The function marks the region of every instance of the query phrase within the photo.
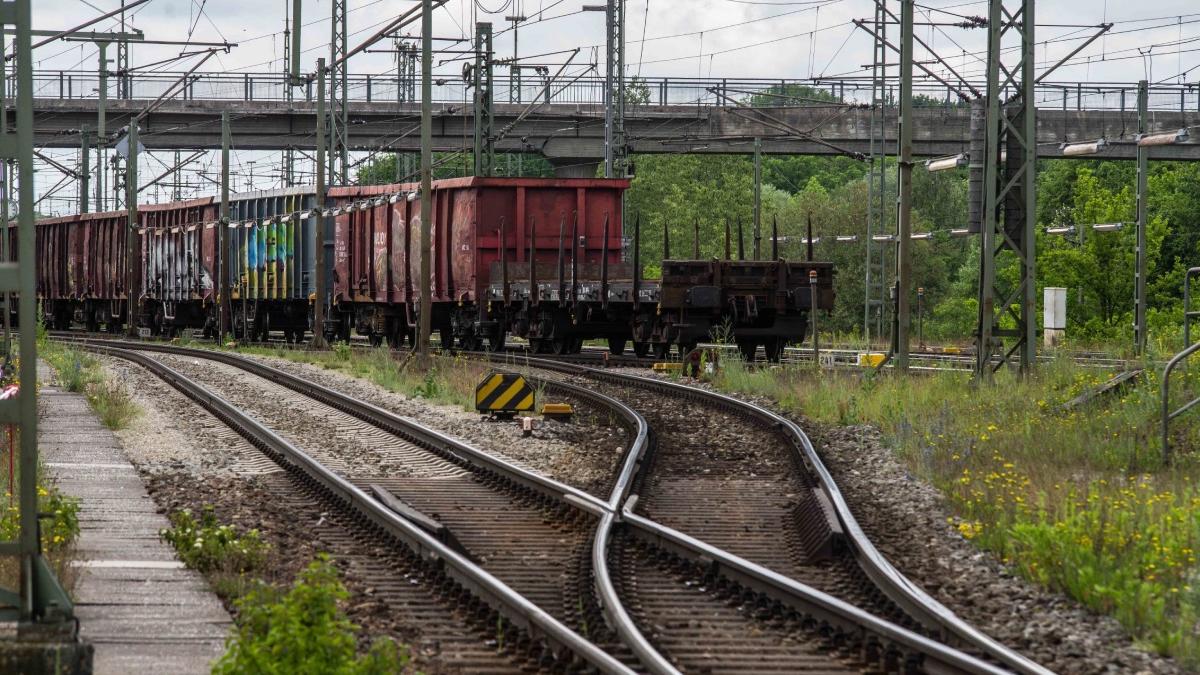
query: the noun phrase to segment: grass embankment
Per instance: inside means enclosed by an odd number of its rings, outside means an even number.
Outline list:
[[[293,349],[274,349],[258,347],[238,347],[238,353],[276,357],[299,363],[311,364],[369,381],[385,389],[412,397],[422,398],[435,403],[458,406],[466,410],[474,410],[474,391],[479,382],[490,368],[488,364],[457,357],[431,356],[427,366],[421,367],[413,360],[405,361],[407,352],[399,352],[382,347],[364,351],[351,350],[345,343],[338,343],[330,351],[312,351]]]
[[[218,521],[211,507],[205,507],[198,519],[187,509],[170,514],[171,528],[161,531],[160,536],[175,548],[184,564],[205,574],[215,591],[235,608],[235,628],[226,642],[227,651],[213,666],[213,673],[344,673],[348,675],[400,673],[409,661],[407,650],[388,638],[376,639],[360,655],[357,635],[361,630],[347,618],[343,606],[350,596],[328,556],[320,555],[300,572],[289,588],[270,584],[260,579],[270,547],[256,530],[244,530]]]
[[[52,342],[48,342],[39,348],[39,356],[51,365],[56,372],[55,382],[64,390],[84,394],[88,402],[105,426],[114,430],[124,429],[140,414],[140,410],[124,386],[107,378],[99,361],[84,351]]]
[[[1196,422],[1183,417],[1174,423],[1173,443],[1178,449],[1173,466],[1163,465],[1159,440],[1159,374],[1150,371],[1144,380],[1114,397],[1071,412],[1059,406],[1114,374],[1077,366],[1065,360],[1042,366],[1031,379],[1000,372],[993,387],[976,387],[960,372],[907,378],[795,369],[750,372],[734,361],[714,381],[719,388],[774,398],[784,409],[823,422],[845,425],[867,423],[880,427],[889,445],[914,473],[933,483],[948,497],[957,531],[984,549],[994,552],[1028,578],[1063,591],[1098,611],[1112,614],[1151,649],[1175,656],[1192,666],[1200,664],[1200,569],[1197,565],[1200,531],[1199,446]],[[1175,384],[1177,404],[1189,399]],[[1182,385],[1194,390],[1200,377]]]

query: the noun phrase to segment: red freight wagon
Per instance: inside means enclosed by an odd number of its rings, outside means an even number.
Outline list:
[[[558,297],[557,277],[550,275],[563,257],[565,269],[584,269],[593,285],[602,266],[628,280],[628,266],[622,266],[621,194],[628,186],[628,180],[467,177],[434,181],[432,188],[431,258],[433,325],[448,347],[456,338],[464,347],[502,346],[506,329],[548,347],[556,340],[565,348],[590,337],[628,331],[628,320],[594,314],[592,321],[566,315],[567,304]],[[375,340],[399,344],[416,326],[419,301],[420,200],[416,184],[331,188],[329,196],[335,208],[330,334],[347,336],[351,326]],[[530,293],[530,259],[535,259],[534,274],[546,282],[535,298],[546,303],[534,312],[529,305],[540,305]],[[493,287],[500,288],[508,277],[509,303]],[[512,301],[519,294],[526,300],[519,308]]]
[[[124,213],[100,213],[40,220],[37,225],[35,250],[37,255],[36,282],[46,321],[51,327],[65,329],[78,312],[81,321],[91,330],[97,330],[101,323],[115,325],[123,311],[126,281],[123,271],[126,254],[126,217]]]

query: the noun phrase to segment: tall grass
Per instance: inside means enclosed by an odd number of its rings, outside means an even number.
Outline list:
[[[106,427],[115,430],[126,428],[141,412],[130,393],[123,384],[107,380],[99,361],[85,352],[48,341],[39,354],[55,369],[57,384],[66,391],[85,394],[90,405]]]
[[[353,351],[342,342],[329,351],[314,351],[244,347],[239,349],[240,353],[277,357],[295,362],[312,364],[370,381],[387,390],[439,403],[474,410],[474,388],[490,367],[486,364],[457,357],[431,356],[426,365],[421,365],[415,360],[407,360],[403,353],[381,347],[362,352]]]
[[[1062,404],[1115,374],[1082,367],[1064,359],[1047,364],[1029,379],[1001,371],[993,386],[975,384],[959,372],[907,377],[805,368],[751,371],[734,360],[713,381],[718,388],[773,398],[785,409],[824,422],[842,425],[866,423],[880,427],[888,444],[911,470],[942,490],[952,507],[952,522],[963,536],[1001,557],[1026,577],[1064,591],[1094,609],[1112,614],[1140,639],[1161,653],[1175,655],[1191,665],[1200,664],[1200,639],[1194,629],[1200,619],[1200,590],[1196,552],[1200,529],[1200,489],[1196,481],[1198,437],[1195,419],[1179,418],[1172,439],[1180,451],[1173,466],[1164,466],[1157,434],[1160,409],[1157,374],[1149,371],[1144,379],[1113,397],[1076,410],[1063,410]],[[1180,389],[1196,390],[1196,376],[1182,373]],[[1176,392],[1179,403],[1194,396]]]

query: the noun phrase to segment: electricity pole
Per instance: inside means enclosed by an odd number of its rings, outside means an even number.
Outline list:
[[[495,161],[493,100],[492,42],[492,27],[490,23],[478,22],[476,26],[476,50],[472,81],[474,89],[474,172],[476,176],[492,176]]]
[[[135,307],[138,299],[137,275],[140,265],[136,264],[138,257],[138,211],[137,207],[138,159],[138,130],[136,118],[131,118],[127,137],[128,147],[128,159],[126,163],[126,174],[125,178],[127,215],[126,259],[128,332],[129,337],[136,337],[138,333]]]
[[[344,184],[348,182],[348,153],[347,142],[348,106],[347,95],[348,61],[345,57],[348,51],[347,40],[347,0],[332,0],[332,9],[330,55],[330,62],[337,71],[331,74],[329,86],[330,120],[329,136],[330,154],[328,160],[330,164],[329,179],[336,184]],[[340,171],[332,171],[335,163],[339,165]]]
[[[90,169],[89,167],[90,161],[90,155],[89,142],[90,128],[86,124],[81,126],[80,134],[81,138],[80,172],[79,197],[79,211],[81,214],[89,212]],[[6,217],[3,222],[7,222]]]
[[[231,301],[230,297],[229,232],[229,210],[230,128],[228,111],[222,111],[221,122],[222,145],[221,150],[221,179],[220,208],[218,225],[217,286],[217,338],[219,342],[224,339],[229,329],[229,325]]]
[[[313,313],[313,347],[322,348],[327,346],[324,333],[326,292],[326,227],[327,219],[325,214],[326,178],[325,168],[326,136],[325,97],[326,73],[324,59],[318,59],[317,71],[318,77],[316,148],[316,192],[314,209],[316,246],[315,253],[315,287]]]
[[[102,213],[105,209],[105,192],[104,183],[106,152],[106,111],[108,78],[107,63],[107,42],[99,42],[99,85],[97,109],[96,178],[96,210]]]
[[[421,289],[419,321],[417,341],[418,355],[428,357],[431,326],[432,299],[431,258],[432,182],[432,112],[431,108],[432,86],[431,78],[432,58],[432,0],[422,0],[422,64],[421,87],[421,168],[420,210],[420,285]]]
[[[910,311],[909,293],[911,282],[912,152],[912,101],[913,69],[913,28],[914,0],[902,0],[901,14],[900,97],[899,159],[897,267],[896,367],[901,372],[907,372],[909,364],[909,345]]]
[[[755,136],[754,141],[753,170],[753,245],[753,260],[760,260],[761,220],[761,201],[762,167],[761,138]]]
[[[1147,341],[1146,306],[1147,245],[1146,241],[1147,229],[1148,159],[1149,147],[1138,143],[1137,150],[1136,252],[1135,287],[1135,353],[1139,355],[1144,353]],[[1148,83],[1145,79],[1138,82],[1138,127],[1139,137],[1147,132]]]
[[[1035,0],[989,0],[985,146],[978,311],[975,376],[989,381],[994,371],[1015,358],[1023,374],[1031,372],[1036,362],[1036,276],[1035,253],[1036,186],[1035,33]],[[1017,277],[1015,286],[998,285],[997,269],[1007,260],[1017,262]],[[1020,50],[1009,52],[1002,50],[1001,39],[1008,34],[1020,39]],[[1017,319],[1015,328],[1001,328],[1001,316]],[[1015,53],[1016,62],[1002,63],[1005,53]],[[993,357],[999,357],[999,364],[992,366]],[[1009,346],[1004,345],[1004,338],[1012,340]]]
[[[607,0],[605,8],[606,14],[606,68],[604,102],[605,110],[605,178],[624,177],[626,174],[626,160],[624,122],[625,93],[624,88],[624,64],[625,58],[624,29],[625,5],[624,0]]]

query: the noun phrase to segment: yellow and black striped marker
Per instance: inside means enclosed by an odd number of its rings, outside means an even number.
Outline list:
[[[534,409],[535,392],[523,376],[515,373],[492,371],[480,382],[476,389],[476,407],[479,412],[502,416],[511,416],[519,412],[528,412]]]

